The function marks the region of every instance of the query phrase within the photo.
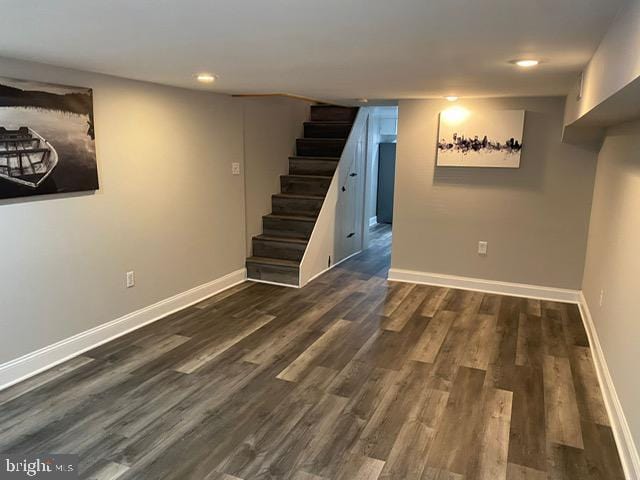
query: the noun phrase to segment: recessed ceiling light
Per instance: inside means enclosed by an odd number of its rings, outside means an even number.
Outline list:
[[[362,98],[357,100],[359,101],[357,102],[364,103],[368,103],[369,100],[366,98]]]
[[[517,60],[512,63],[514,63],[518,66],[527,68],[536,66],[539,64],[539,60],[529,59],[520,59],[522,60]]]
[[[204,83],[214,83],[217,77],[215,75],[208,73],[198,73],[196,77],[199,82]]]
[[[457,96],[452,95],[448,96],[443,97],[447,100],[451,102],[455,102],[459,97]]]

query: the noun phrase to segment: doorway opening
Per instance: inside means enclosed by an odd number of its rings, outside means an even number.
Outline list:
[[[369,248],[372,242],[379,243],[381,238],[371,232],[389,232],[381,237],[390,245],[392,240],[392,232],[394,201],[398,106],[377,106],[368,108],[367,133],[365,202],[363,225],[368,226],[363,237],[363,249]]]

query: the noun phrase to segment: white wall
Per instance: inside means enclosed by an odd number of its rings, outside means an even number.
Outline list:
[[[90,87],[94,89],[97,158],[99,165],[100,190],[95,193],[53,196],[0,201],[0,227],[3,257],[0,265],[0,363],[17,357],[242,268],[245,260],[245,231],[243,177],[231,175],[231,163],[243,161],[242,106],[231,97],[162,86],[0,58],[0,71],[3,76]],[[125,273],[135,269],[137,285],[129,290],[124,287]]]
[[[300,287],[304,285],[327,269],[361,250],[363,245],[364,221],[364,200],[366,151],[367,139],[367,124],[368,112],[360,108],[342,153],[340,160],[325,198],[300,266]]]
[[[247,255],[251,254],[251,237],[262,233],[262,216],[271,212],[272,205],[271,195],[280,192],[280,176],[289,173],[289,156],[295,154],[295,139],[303,136],[303,123],[309,119],[309,101],[279,97],[250,97],[239,100],[243,103],[244,119],[245,190],[246,194],[246,229]]]
[[[379,116],[375,115],[375,108],[367,108],[368,117],[367,130],[367,147],[366,184],[367,194],[365,210],[365,221],[369,221],[371,218],[376,216],[377,200],[378,164],[378,146],[380,142],[380,127]]]
[[[640,389],[636,367],[640,354],[640,306],[638,280],[640,272],[640,121],[611,128],[608,132],[599,155],[588,241],[583,290],[617,393],[628,421],[635,444],[640,445]],[[599,305],[601,290],[603,294],[603,304]]]
[[[568,125],[574,122],[640,76],[640,57],[637,53],[640,42],[640,0],[627,0],[625,6],[621,9],[613,23],[610,27],[588,65],[584,70],[582,96],[581,100],[577,100],[578,83],[567,99],[564,124]]]
[[[579,290],[581,286],[596,159],[596,155],[574,146],[562,144],[560,140],[563,123],[563,99],[555,97],[460,100],[455,104],[470,109],[526,109],[521,167],[516,169],[465,168],[435,167],[438,120],[438,112],[452,106],[444,100],[404,100],[399,102],[399,121],[393,227],[392,268]],[[488,241],[488,256],[477,255],[478,240]]]

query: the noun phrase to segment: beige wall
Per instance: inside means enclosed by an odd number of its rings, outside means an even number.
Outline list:
[[[581,285],[596,158],[594,154],[576,147],[562,144],[560,140],[563,123],[563,98],[526,98],[462,100],[456,104],[471,109],[526,109],[526,116],[520,169],[435,168],[438,112],[452,105],[444,100],[407,100],[399,102],[399,120],[392,259],[392,268],[563,288],[579,289]],[[478,240],[489,241],[487,257],[476,254]]]
[[[599,156],[590,225],[583,289],[611,375],[636,444],[640,446],[640,413],[637,408],[640,403],[640,387],[637,380],[638,376],[635,366],[640,358],[640,306],[638,280],[640,269],[640,121],[611,128],[608,132]],[[603,291],[603,302],[600,306],[600,292]]]
[[[302,100],[277,97],[242,98],[244,114],[244,134],[246,201],[246,227],[247,255],[251,255],[251,237],[262,233],[262,216],[271,212],[271,195],[280,192],[280,176],[288,173],[288,157],[295,153],[295,139],[303,135],[303,122],[309,119],[309,103]]]
[[[0,264],[0,363],[63,339],[244,267],[245,231],[243,177],[231,175],[231,163],[243,160],[242,104],[229,97],[8,60],[0,59],[0,70],[4,76],[83,86],[94,88],[96,135],[100,190],[95,193],[67,195],[0,201],[0,227],[3,255]],[[135,269],[137,285],[129,290],[124,287],[125,273]]]

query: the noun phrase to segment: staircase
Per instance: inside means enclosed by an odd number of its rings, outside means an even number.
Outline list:
[[[304,137],[296,140],[296,155],[289,158],[289,174],[280,177],[281,192],[272,196],[272,213],[263,217],[263,233],[252,238],[253,256],[246,260],[247,275],[249,279],[295,286],[299,286],[299,272],[300,264],[325,197],[357,113],[357,108],[322,105],[315,105],[311,107],[310,121],[304,123]]]

